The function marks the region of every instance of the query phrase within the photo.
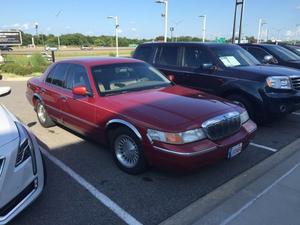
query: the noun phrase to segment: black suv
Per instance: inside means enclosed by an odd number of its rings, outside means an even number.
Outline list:
[[[280,115],[289,113],[294,111],[300,109],[300,71],[295,69],[271,65],[261,65],[252,55],[242,48],[237,45],[226,44],[202,43],[149,43],[139,45],[136,50],[133,57],[139,59],[143,60],[153,65],[168,76],[174,78],[175,83],[211,93],[233,101],[245,107],[248,111],[251,117],[260,123],[273,115]]]
[[[285,43],[279,45],[291,51],[295,54],[299,56],[300,58],[300,46],[298,45],[284,44]]]
[[[283,47],[279,45],[271,44],[241,44],[240,46],[242,47],[250,53],[259,61],[262,63],[274,64],[300,69],[300,57],[294,53],[290,50]]]

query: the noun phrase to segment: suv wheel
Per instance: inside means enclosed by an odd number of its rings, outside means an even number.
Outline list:
[[[143,153],[142,144],[138,137],[130,130],[126,128],[119,128],[111,134],[111,147],[114,159],[118,167],[122,170],[130,174],[138,174],[143,172],[147,169],[147,164]]]
[[[43,127],[48,128],[54,126],[55,126],[55,124],[53,120],[51,119],[46,111],[45,106],[41,103],[42,102],[38,100],[36,104],[36,109],[37,117],[39,122]]]

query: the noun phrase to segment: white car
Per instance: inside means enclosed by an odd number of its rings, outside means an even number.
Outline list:
[[[10,221],[25,208],[35,200],[41,193],[44,187],[44,169],[43,162],[37,141],[33,134],[2,105],[0,105],[0,224],[6,224]],[[0,87],[0,97],[10,93],[10,88]]]

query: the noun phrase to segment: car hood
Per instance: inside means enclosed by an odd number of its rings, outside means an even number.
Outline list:
[[[15,119],[7,110],[4,106],[0,105],[0,119],[1,123],[0,130],[0,147],[1,147],[17,138],[18,138],[18,132],[17,128],[15,124]]]
[[[171,87],[134,92],[107,97],[107,100],[112,108],[120,114],[145,125],[152,128],[163,129],[167,131],[179,131],[199,127],[205,121],[218,115],[232,111],[236,111],[241,112],[241,108],[224,100],[218,98],[195,90],[176,85]]]
[[[233,72],[244,73],[248,73],[245,75],[247,75],[249,79],[264,80],[268,77],[271,76],[285,76],[300,75],[300,71],[296,69],[281,66],[273,65],[262,65],[258,66],[251,66],[237,67],[233,67],[229,69]]]
[[[289,61],[287,62],[287,66],[289,66],[295,68],[300,69],[300,60],[296,60],[298,61]]]

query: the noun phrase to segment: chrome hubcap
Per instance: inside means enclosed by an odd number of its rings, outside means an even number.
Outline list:
[[[137,163],[139,158],[139,154],[138,147],[134,140],[130,137],[126,135],[120,135],[115,141],[115,145],[114,145],[116,156],[119,162],[124,166],[128,168],[132,168],[132,167],[136,166]]]
[[[44,106],[40,104],[37,110],[37,113],[40,120],[41,121],[44,123],[46,120],[46,112]]]

